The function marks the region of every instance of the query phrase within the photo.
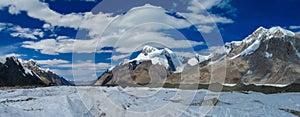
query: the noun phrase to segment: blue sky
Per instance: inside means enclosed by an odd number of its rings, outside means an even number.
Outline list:
[[[133,58],[144,45],[151,45],[159,48],[168,47],[182,55],[191,56],[196,53],[203,53],[208,47],[209,43],[218,42],[213,39],[222,39],[222,42],[236,41],[241,40],[251,33],[260,26],[268,28],[275,26],[279,26],[296,32],[300,31],[299,0],[189,0],[167,0],[163,1],[159,0],[146,1],[142,0],[106,0],[102,1],[92,0],[26,0],[0,0],[0,54],[2,59],[6,56],[14,55],[25,60],[33,59],[38,61],[42,67],[49,68],[58,74],[70,79],[83,80],[93,80],[108,68],[126,59]],[[213,35],[213,31],[219,31],[218,35]]]

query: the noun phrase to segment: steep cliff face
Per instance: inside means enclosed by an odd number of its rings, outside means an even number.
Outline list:
[[[146,45],[138,57],[128,62],[124,62],[110,70],[109,70],[99,77],[95,85],[114,84],[122,85],[135,84],[142,84],[144,85],[153,83],[151,81],[157,81],[164,83],[178,84],[188,80],[188,83],[210,83],[212,74],[220,81],[225,80],[221,83],[263,84],[288,84],[300,81],[300,38],[294,33],[279,27],[275,27],[268,29],[260,27],[242,41],[235,41],[230,43],[226,43],[224,47],[224,54],[212,54],[208,56],[195,55],[195,57],[185,59],[185,61],[181,60],[179,56],[175,54],[169,49],[164,49],[160,50]],[[223,75],[226,79],[221,79]],[[163,79],[161,80],[155,80],[157,79]]]
[[[10,58],[6,58],[6,62],[4,64],[0,63],[0,86],[7,86],[24,85],[45,85],[39,78],[37,75],[27,68],[24,68],[21,62],[17,59],[13,57],[8,57]]]
[[[18,59],[14,57],[7,57],[5,63],[0,63],[0,86],[17,86],[36,85],[71,85],[66,80],[61,77],[60,77],[49,70],[44,70],[38,66],[38,64],[32,60],[28,61],[24,61],[20,59]]]

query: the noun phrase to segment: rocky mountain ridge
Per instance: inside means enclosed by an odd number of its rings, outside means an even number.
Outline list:
[[[41,68],[40,67],[34,60],[24,61],[22,59],[18,59],[14,57],[7,57],[5,62],[3,63],[0,62],[0,86],[20,86],[39,85],[43,86],[56,85],[71,85],[68,81],[49,70],[47,68],[46,70]]]
[[[95,85],[113,85],[117,84],[128,85],[143,85],[167,83],[174,84],[179,84],[186,80],[190,83],[211,83],[211,75],[213,74],[219,78],[225,77],[222,82],[217,82],[219,83],[240,84],[238,83],[247,84],[287,84],[296,82],[300,82],[300,38],[294,33],[279,27],[273,27],[269,29],[260,27],[242,41],[235,41],[230,43],[226,43],[223,49],[225,54],[212,54],[208,56],[195,55],[195,57],[190,58],[184,62],[173,52],[167,48],[159,50],[159,49],[149,46],[145,46],[140,54],[134,59],[120,64],[109,70],[101,75],[96,82]],[[213,71],[220,71],[215,73]],[[226,68],[224,72],[221,71],[225,69]]]

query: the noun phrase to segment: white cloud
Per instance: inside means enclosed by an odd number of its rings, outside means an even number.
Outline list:
[[[12,14],[16,14],[20,12],[21,11],[26,11],[28,15],[28,16],[39,19],[48,23],[49,23],[54,26],[61,26],[68,27],[77,28],[79,24],[82,19],[82,14],[71,13],[69,14],[63,15],[54,11],[49,8],[48,4],[45,3],[38,0],[1,0],[0,3],[0,9],[4,7],[9,7],[9,12]]]
[[[143,6],[135,7],[130,10],[124,15],[114,15],[111,13],[105,13],[99,12],[97,15],[90,12],[80,13],[61,14],[50,9],[46,3],[35,0],[18,0],[14,1],[6,0],[0,1],[0,8],[10,6],[15,10],[12,14],[18,11],[26,11],[29,16],[47,22],[43,26],[44,29],[48,29],[54,26],[61,26],[75,28],[81,23],[80,28],[89,30],[88,36],[92,39],[86,40],[82,40],[68,39],[64,37],[53,39],[47,39],[36,42],[37,41],[24,41],[22,47],[34,49],[39,51],[44,54],[56,55],[60,53],[69,53],[73,52],[80,53],[103,52],[103,50],[99,50],[99,48],[106,47],[115,47],[116,51],[122,53],[125,55],[129,55],[129,53],[134,51],[139,45],[149,41],[167,44],[172,48],[185,48],[201,44],[203,43],[179,39],[175,39],[168,34],[164,34],[160,31],[163,29],[174,29],[190,27],[191,25],[195,25],[202,32],[208,33],[217,27],[213,23],[221,23],[225,24],[234,22],[230,19],[214,14],[208,14],[203,11],[216,7],[224,7],[228,3],[220,0],[192,0],[188,5],[186,13],[183,11],[177,14],[185,16],[194,24],[191,24],[187,21],[183,19],[179,19],[167,14],[164,8],[147,4]],[[128,38],[121,43],[115,44],[132,29],[142,25],[143,28],[139,28],[134,35],[127,36]],[[33,35],[28,35],[17,33],[11,35],[16,36],[20,36],[34,39]],[[147,24],[155,23],[161,26],[146,25]],[[98,47],[96,48],[98,41],[100,42]],[[73,50],[73,45],[75,46],[75,50]],[[101,35],[104,30],[105,34]],[[38,34],[37,32],[32,34]]]
[[[90,61],[79,61],[72,64],[67,64],[58,66],[61,67],[66,67],[68,68],[73,67],[72,72],[73,70],[73,76],[77,81],[80,80],[93,80],[97,79],[97,73],[102,72],[106,70],[110,67],[111,67],[110,64],[106,63],[93,63]]]
[[[300,29],[300,26],[289,26],[289,29],[295,30]]]
[[[105,63],[95,63],[89,60],[83,61],[75,61],[73,62],[65,60],[59,59],[49,59],[47,60],[34,60],[38,63],[44,65],[48,67],[67,68],[80,69],[82,70],[83,69],[91,70],[92,69],[102,69],[100,70],[106,69],[111,66],[109,65],[111,64]]]
[[[16,57],[27,56],[23,54],[9,53],[11,54],[7,54],[3,56],[6,57],[12,57],[12,56]]]
[[[43,54],[55,55],[58,55],[57,50],[56,52],[57,48],[56,47],[58,46],[56,40],[52,39],[45,39],[38,42],[28,41],[23,42],[23,43],[22,47],[27,48],[38,50],[41,50],[39,51]]]
[[[39,51],[43,54],[53,55],[57,55],[60,53],[73,53],[71,52],[78,53],[92,53],[97,52],[96,50],[97,42],[100,40],[95,39],[87,40],[71,39],[65,36],[59,36],[55,39],[46,39],[35,42],[36,41],[25,41],[22,43],[22,47],[25,48],[33,49]]]
[[[20,10],[14,5],[10,5],[12,6],[9,6],[8,12],[11,14],[15,14],[14,15],[20,14]]]
[[[202,13],[206,11],[204,10],[208,10],[212,8],[212,7],[217,5],[221,3],[223,1],[219,0],[191,0],[189,3],[189,7],[188,5],[187,10],[192,11],[194,13]]]
[[[63,64],[57,65],[57,67],[66,68],[71,68],[73,67],[75,69],[88,70],[95,69],[93,68],[100,70],[98,69],[103,70],[104,70],[108,68],[109,67],[111,66],[107,63],[93,63],[85,61],[82,61],[84,62],[80,62],[71,64]]]
[[[138,51],[141,45],[146,44],[149,42],[157,43],[170,48],[180,48],[184,49],[203,44],[202,42],[191,41],[180,38],[171,34],[167,34],[160,30],[172,30],[180,28],[185,28],[194,25],[202,32],[208,33],[217,27],[213,23],[223,23],[221,24],[234,23],[231,19],[215,14],[208,14],[204,11],[216,7],[225,7],[228,2],[220,0],[192,0],[189,4],[187,11],[182,11],[178,14],[188,18],[190,22],[183,19],[179,19],[166,14],[166,10],[160,7],[149,5],[142,6],[133,8],[124,15],[117,15],[110,13],[102,13],[94,14],[90,12],[62,14],[50,9],[48,4],[37,0],[0,0],[0,9],[8,6],[8,12],[15,15],[20,13],[20,11],[24,11],[31,17],[46,22],[42,28],[45,30],[53,30],[53,27],[57,26],[85,29],[89,31],[87,37],[91,38],[84,40],[79,39],[75,40],[65,36],[59,36],[55,35],[56,38],[31,41],[25,41],[21,47],[33,49],[39,51],[43,54],[56,55],[60,53],[73,53],[111,52],[111,50],[100,50],[100,48],[107,47],[113,47],[117,53],[122,53],[119,55],[113,55],[112,60],[118,60],[130,56],[132,52]],[[40,63],[50,67],[57,67],[62,69],[53,69],[57,73],[69,77],[73,76],[72,65],[78,77],[85,78],[95,77],[94,71],[99,70],[97,69],[104,70],[110,66],[106,63],[99,63],[95,64],[89,61],[85,61],[73,63],[65,60],[57,59],[51,60],[38,60]],[[31,29],[18,26],[11,26],[0,24],[0,31],[4,30],[10,27],[11,35],[14,36],[24,38],[37,39],[38,37],[42,38],[45,34],[39,29]],[[180,53],[183,54],[192,55],[189,53]],[[203,7],[198,7],[200,3]],[[100,38],[100,36],[105,30],[105,32]],[[194,24],[190,24],[191,21]]]
[[[0,32],[5,29],[6,29],[6,25],[4,23],[0,23]]]
[[[213,7],[217,7],[222,8],[229,5],[227,5],[231,1],[225,0],[192,0],[187,8],[190,12],[180,12],[179,14],[185,17],[186,18],[198,28],[198,31],[206,33],[209,33],[216,28],[217,28],[215,24],[219,24],[220,23],[224,24],[233,23],[234,21],[225,17],[219,16],[217,14],[213,14],[206,11],[210,10]]]
[[[174,17],[165,14],[166,11],[163,8],[150,5],[140,6],[142,7],[136,7],[130,10],[126,13],[124,17],[119,17],[118,15],[113,17],[111,13],[103,14],[105,13],[92,14],[91,12],[81,13],[72,13],[63,15],[54,11],[50,9],[46,3],[41,2],[37,0],[17,0],[13,1],[7,0],[2,0],[0,3],[0,7],[10,6],[16,10],[25,11],[27,12],[29,16],[39,19],[48,23],[52,26],[61,26],[75,28],[79,27],[79,23],[81,23],[81,28],[85,28],[90,30],[90,36],[94,34],[98,34],[102,32],[105,28],[113,19],[117,18],[122,19],[118,23],[120,27],[125,26],[129,27],[141,22],[155,20],[153,21],[158,21],[169,24],[172,26],[179,28],[187,27],[191,25],[182,19],[177,19]],[[213,16],[210,16],[203,11],[208,10],[215,6],[218,7],[222,7],[228,3],[221,0],[192,0],[187,8],[187,9],[193,13],[188,13],[182,12],[186,17],[191,19],[196,25],[205,23],[209,19],[213,19],[208,21],[210,22],[215,21],[215,23],[232,23],[232,20],[220,16],[209,14]],[[206,29],[204,32],[208,32]],[[17,11],[12,12],[16,13]]]
[[[117,61],[118,60],[123,59],[131,55],[132,54],[115,54],[117,55],[112,55],[111,60]]]
[[[137,48],[144,44],[149,43],[147,42],[158,43],[165,46],[163,47],[174,48],[190,48],[194,46],[203,44],[203,42],[199,42],[187,40],[177,40],[170,37],[162,33],[152,32],[139,32],[135,30],[132,31],[135,33],[127,33],[127,35],[123,35],[123,38],[108,37],[104,39],[100,40],[96,39],[87,40],[71,39],[65,36],[60,36],[55,39],[46,39],[35,42],[35,41],[24,41],[22,47],[37,50],[44,54],[54,55],[58,55],[60,53],[91,53],[98,52],[96,53],[103,52],[114,52],[111,50],[101,50],[102,47],[114,47],[116,52],[120,53],[124,53],[124,54],[123,57],[119,57],[113,56],[112,60],[113,59],[122,58],[126,57],[125,55],[129,55],[134,52],[139,51]]]
[[[96,72],[97,74],[100,70],[102,72],[110,67],[110,64],[106,63],[93,63],[93,62],[88,60],[86,61],[76,61],[72,63],[72,62],[65,60],[58,59],[54,59],[52,60],[36,60],[38,63],[43,65],[43,67],[47,67],[52,69],[50,70],[54,72],[57,74],[61,75],[66,78],[70,79],[75,78],[75,80],[95,80],[97,77]]]
[[[24,38],[33,39],[43,38],[44,36],[44,32],[39,29],[21,28],[23,27],[16,25],[15,25],[8,23],[0,23],[0,32],[1,30],[5,30],[9,31],[11,36],[14,37]]]
[[[80,81],[89,81],[96,80],[97,78],[97,73],[96,75],[95,71],[91,70],[78,70],[74,69],[76,70],[68,69],[51,69],[52,72],[53,70],[53,72],[62,76],[67,79],[71,80]],[[76,73],[75,75],[73,74]]]
[[[191,48],[191,47],[203,44],[203,42],[199,42],[187,40],[181,40],[177,39],[177,40],[162,33],[152,32],[141,32],[143,33],[137,32],[139,33],[130,33],[119,40],[116,41],[120,41],[113,46],[114,47],[116,48],[116,52],[125,53],[132,53],[140,50],[135,50],[139,47],[144,44],[149,43],[157,43],[169,48]],[[127,46],[130,45],[130,47]]]
[[[54,31],[54,27],[52,26],[50,25],[52,24],[46,23],[44,24],[43,24],[42,28],[47,31],[50,30],[50,31]]]
[[[71,63],[69,61],[60,59],[51,59],[53,60],[47,59],[49,60],[35,60],[38,64],[47,65],[53,65],[64,64]]]
[[[23,54],[11,53],[9,54],[1,55],[0,58],[0,62],[3,63],[5,62],[7,57],[13,57],[11,56],[18,57],[27,56]]]

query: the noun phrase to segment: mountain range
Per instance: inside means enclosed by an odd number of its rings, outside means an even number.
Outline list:
[[[233,84],[283,84],[300,83],[300,36],[288,30],[278,27],[274,27],[267,29],[263,27],[260,27],[242,41],[235,41],[225,44],[224,47],[220,47],[207,56],[198,55],[198,54],[193,57],[183,57],[175,54],[174,52],[167,48],[161,49],[155,48],[148,45],[143,48],[138,56],[131,60],[123,62],[109,69],[101,75],[95,83],[95,85],[105,85],[142,86],[162,84],[162,83],[177,84],[183,83],[190,84],[206,84],[210,83]]]
[[[191,57],[187,57],[180,55],[178,55],[169,48],[161,48],[159,49],[148,45],[144,46],[136,58],[122,62],[115,66],[107,70],[93,82],[86,82],[81,84],[102,85],[142,86],[161,86],[164,84],[209,84],[213,83],[230,84],[283,84],[300,83],[300,35],[277,26],[267,29],[263,27],[260,27],[242,41],[235,41],[228,43],[220,47],[214,47],[218,49],[211,50],[211,54],[206,56],[197,54]],[[25,61],[12,57],[7,57],[5,62],[0,63],[0,86],[13,86],[36,85],[48,86],[49,85],[71,85],[72,83],[48,69],[41,68],[36,61],[32,60]]]

